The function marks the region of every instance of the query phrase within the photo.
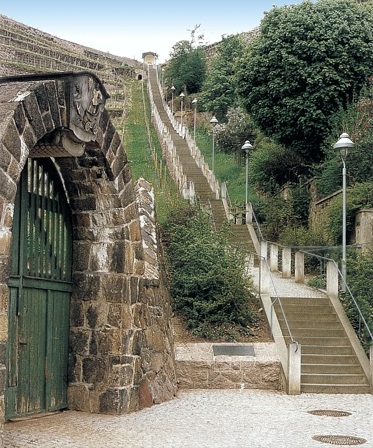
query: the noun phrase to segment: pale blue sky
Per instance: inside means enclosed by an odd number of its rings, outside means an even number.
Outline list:
[[[179,41],[190,38],[190,32],[197,24],[201,25],[199,29],[205,37],[205,44],[220,41],[222,35],[228,35],[251,30],[259,25],[265,11],[269,11],[273,5],[279,6],[302,3],[302,0],[226,0],[222,2],[210,0],[187,0],[183,2],[164,0],[109,0],[98,3],[84,0],[41,1],[37,0],[24,2],[16,0],[0,0],[0,13],[17,21],[64,39],[117,55],[141,60],[142,52],[151,51],[158,53],[160,62],[167,60],[174,44]]]

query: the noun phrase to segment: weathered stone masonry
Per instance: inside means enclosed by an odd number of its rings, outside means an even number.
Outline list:
[[[76,93],[95,85],[94,93],[104,95],[99,81],[92,75],[86,73],[81,75],[52,76],[37,80],[24,79],[20,82],[4,80],[0,84],[0,420],[4,418],[5,369],[7,337],[8,271],[10,261],[13,209],[19,178],[28,157],[35,155],[55,156],[54,161],[63,179],[73,216],[73,276],[74,288],[71,299],[70,355],[68,401],[70,409],[120,414],[172,398],[175,393],[175,376],[172,334],[170,326],[168,297],[159,275],[154,215],[152,211],[150,186],[142,201],[137,202],[127,158],[107,111],[93,98],[86,108],[100,109],[99,120],[85,123],[81,134],[72,118],[81,112],[74,101]],[[142,220],[149,223],[144,228],[140,227],[139,202],[142,207]],[[89,141],[87,134],[95,133],[95,139]],[[67,150],[65,157],[56,157]],[[75,150],[81,155],[72,156]]]

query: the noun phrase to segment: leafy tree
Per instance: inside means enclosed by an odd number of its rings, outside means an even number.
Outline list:
[[[171,58],[167,66],[165,73],[165,77],[171,81],[175,88],[175,93],[178,94],[184,91],[190,94],[196,93],[200,90],[205,78],[206,72],[206,66],[205,55],[202,44],[200,45],[203,36],[198,36],[197,47],[195,34],[199,26],[198,24],[191,32],[191,41],[183,40],[178,42],[173,46],[173,50],[170,54]]]
[[[373,8],[371,3],[360,4],[350,0],[320,0],[316,3],[306,0],[302,4],[282,7],[275,7],[266,15],[261,24],[259,34],[237,65],[237,87],[247,109],[260,129],[267,135],[311,160],[321,160],[321,146],[331,129],[333,116],[340,108],[344,109],[360,91],[367,81],[368,76],[372,74],[373,58]]]
[[[241,158],[242,154],[242,146],[247,139],[253,141],[255,137],[255,131],[253,122],[245,111],[239,107],[228,109],[227,116],[227,123],[217,124],[214,131],[217,144],[220,149],[227,153],[238,154]]]
[[[372,150],[373,144],[373,79],[371,79],[366,89],[363,90],[358,101],[350,105],[346,111],[340,111],[335,118],[334,130],[326,140],[324,144],[324,151],[326,158],[319,166],[315,167],[315,175],[318,177],[315,184],[318,197],[320,198],[331,194],[342,187],[341,162],[340,155],[334,151],[333,146],[337,140],[341,129],[347,130],[355,144],[353,150],[349,151],[347,159],[348,175],[348,179],[350,184],[358,182],[368,182],[372,180],[373,176],[373,154]]]
[[[217,116],[219,120],[223,120],[229,109],[238,105],[238,96],[236,91],[235,68],[235,60],[242,56],[244,44],[239,35],[231,35],[226,37],[223,36],[222,40],[218,47],[217,54],[212,61],[205,80],[200,98],[201,104],[204,110],[208,111]]]
[[[304,160],[298,155],[271,140],[267,138],[264,138],[257,143],[255,151],[250,155],[249,170],[249,178],[251,183],[258,190],[266,194],[273,194],[278,193],[282,186],[287,183],[293,183],[298,184],[301,176],[306,173],[308,169]]]

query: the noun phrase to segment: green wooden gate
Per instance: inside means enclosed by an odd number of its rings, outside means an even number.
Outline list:
[[[68,359],[69,307],[72,286],[71,279],[71,268],[72,246],[70,211],[59,175],[50,159],[29,159],[22,174],[17,193],[14,216],[11,273],[9,283],[10,292],[9,313],[9,334],[7,358],[6,418],[16,417],[66,408],[66,402]]]

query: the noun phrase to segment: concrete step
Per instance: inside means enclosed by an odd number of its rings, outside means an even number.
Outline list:
[[[317,369],[317,373],[324,374],[355,374],[364,375],[364,373],[360,365],[361,364],[316,364],[318,365],[312,364],[306,364],[302,362],[301,369],[303,374],[314,374]]]
[[[366,377],[360,374],[325,374],[313,374],[301,373],[301,385],[310,384],[317,384],[321,385],[328,384],[338,385],[342,384],[344,385],[348,384],[361,385],[368,385]]]
[[[356,355],[341,355],[309,354],[301,354],[301,362],[307,364],[355,364],[357,361]]]
[[[346,346],[350,344],[349,340],[347,336],[341,337],[332,337],[330,336],[326,337],[310,336],[298,336],[296,341],[302,345],[321,346]],[[291,342],[290,341],[290,337],[285,335],[284,337],[287,343]]]
[[[302,355],[305,354],[314,354],[335,355],[351,355],[353,352],[351,345],[339,346],[336,345],[332,346],[327,346],[322,344],[320,345],[302,345],[301,348]]]
[[[314,321],[323,322],[338,321],[338,317],[337,317],[336,313],[313,313],[309,315],[304,312],[299,312],[298,309],[295,311],[289,311],[286,307],[286,316],[289,322],[290,321],[310,321],[310,320]],[[279,319],[280,321],[280,316]]]
[[[370,394],[371,390],[370,386],[352,383],[348,384],[314,384],[309,383],[301,385],[301,392],[306,393],[331,394]]]
[[[286,314],[287,320],[289,325],[292,330],[295,329],[309,328],[312,329],[339,329],[343,328],[338,320],[336,320],[335,315],[329,322],[325,319],[320,321],[311,316],[306,320],[295,320],[292,315]],[[280,326],[285,325],[285,321],[284,318],[279,317],[278,322],[279,320]]]
[[[328,297],[280,297],[282,304],[287,306],[290,305],[301,306],[302,308],[306,306],[316,306],[325,305],[329,308],[332,308]],[[272,298],[273,301],[276,298]]]
[[[294,338],[300,343],[299,339],[302,337],[336,338],[345,336],[345,332],[342,328],[338,329],[318,328],[294,328],[290,327],[291,332]],[[282,333],[286,334],[286,328],[284,328]]]

